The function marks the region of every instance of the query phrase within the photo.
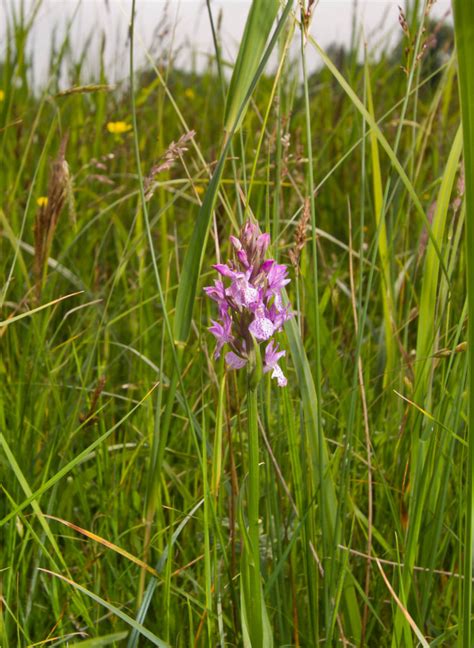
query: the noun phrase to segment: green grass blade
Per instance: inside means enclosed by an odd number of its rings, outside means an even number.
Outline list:
[[[73,459],[60,469],[55,475],[45,482],[25,500],[14,508],[10,513],[0,520],[0,528],[18,513],[52,487],[78,465],[84,459],[98,447],[134,413],[143,403],[158,385],[154,385],[140,401],[114,425],[99,437]],[[0,443],[5,449],[6,445],[6,440],[3,434],[0,433]]]
[[[440,265],[434,244],[430,241],[427,248],[423,273],[424,273],[419,309],[416,356],[417,360],[415,394],[415,401],[421,403],[427,390],[427,373],[432,362],[430,357],[434,352],[435,335],[433,329],[433,313],[436,303]],[[451,196],[462,150],[462,130],[460,126],[453,143],[443,176],[437,198],[435,212],[433,217],[432,232],[435,241],[440,249],[443,244],[446,223],[449,211]]]
[[[185,516],[173,533],[169,542],[162,553],[156,565],[155,570],[160,573],[164,570],[169,555],[184,528],[190,522],[197,511],[204,503],[204,498],[197,502]],[[153,595],[158,584],[158,579],[151,577],[140,607],[136,615],[136,621],[140,624],[146,617],[149,608],[151,604]],[[131,632],[127,646],[129,648],[134,648],[137,644],[139,632],[135,627]]]
[[[31,503],[33,510],[39,521],[45,535],[48,539],[53,549],[59,564],[66,570],[69,576],[69,570],[57,541],[48,524],[46,517],[43,513],[37,501],[33,499]],[[27,497],[31,498],[32,494],[31,488],[21,469],[4,436],[0,433],[0,444],[4,452],[10,466],[24,493]],[[82,611],[86,618],[90,618],[86,609],[80,597],[78,599],[78,606]],[[52,560],[53,566],[57,568],[54,560]]]
[[[300,392],[307,425],[311,431],[310,438],[314,455],[315,468],[322,467],[322,472],[320,479],[321,496],[325,501],[325,506],[328,517],[328,533],[333,536],[336,522],[335,517],[337,506],[337,501],[335,487],[329,468],[329,455],[326,440],[319,429],[317,423],[317,405],[316,390],[309,363],[302,342],[295,319],[291,319],[285,325],[285,331],[287,335],[294,365],[297,373]],[[335,539],[331,537],[331,543]]]
[[[163,641],[120,609],[74,581],[65,577],[60,574],[45,569],[39,568],[39,571],[46,573],[59,579],[70,585],[78,591],[87,596],[105,608],[111,613],[118,617],[149,641],[155,646],[159,648],[169,648],[169,645]]]
[[[253,0],[248,16],[238,54],[235,64],[227,95],[224,119],[224,128],[229,133],[238,129],[244,116],[246,107],[250,98],[248,91],[252,85],[254,76],[257,71],[268,37],[279,7],[279,0]]]
[[[384,203],[382,179],[378,142],[373,128],[370,132],[370,146],[372,162],[372,172],[373,198],[377,235],[378,250],[382,275],[381,287],[384,317],[385,344],[387,357],[384,376],[384,386],[388,383],[393,368],[395,356],[395,341],[393,333],[394,315],[392,274],[391,270],[384,210]],[[367,108],[371,116],[375,120],[374,106],[373,101],[369,65],[366,57],[365,68],[367,99]]]
[[[323,531],[327,537],[328,545],[334,547],[337,543],[337,522],[336,518],[338,505],[335,486],[329,464],[329,454],[326,440],[322,430],[318,423],[318,404],[314,381],[306,353],[304,349],[296,320],[294,318],[285,323],[285,328],[293,360],[298,377],[298,381],[312,455],[313,470],[318,474],[318,489],[325,511],[325,521],[326,527]],[[344,591],[344,598],[345,608],[351,630],[354,637],[360,637],[361,629],[361,619],[354,588],[352,584],[346,584]]]
[[[445,275],[448,275],[443,262],[442,255],[438,245],[432,234],[431,227],[422,205],[413,185],[394,151],[375,120],[354,91],[350,85],[325,52],[314,39],[310,34],[308,38],[321,57],[324,63],[329,69],[357,109],[364,118],[369,126],[374,132],[381,146],[386,153],[407,191],[418,213],[422,219],[427,229],[430,238],[434,246],[442,268]]]
[[[428,243],[424,267],[418,320],[414,402],[430,407],[432,372],[434,358],[437,321],[435,317],[439,280],[440,262],[437,256],[434,241],[440,249],[444,244],[445,227],[450,205],[450,200],[462,148],[462,128],[458,128],[445,169],[437,198],[432,227],[433,240]],[[412,584],[412,572],[419,544],[419,537],[425,505],[425,501],[428,494],[426,471],[429,446],[432,435],[430,426],[426,426],[421,434],[422,418],[417,411],[413,416],[411,452],[412,486],[409,512],[410,520],[406,543],[405,567],[403,571],[403,593],[408,597]],[[403,614],[398,608],[396,627],[399,635],[402,625],[408,626]]]
[[[467,280],[468,298],[468,346],[469,380],[468,447],[466,471],[467,486],[466,493],[466,518],[465,522],[463,607],[462,620],[462,645],[466,648],[472,646],[472,588],[471,583],[474,547],[474,490],[473,486],[474,472],[474,257],[473,253],[474,247],[474,73],[474,2],[464,0],[453,0],[455,33],[458,63],[458,73],[463,133],[465,176]]]
[[[74,642],[73,646],[80,648],[102,648],[118,642],[124,641],[128,635],[128,631],[124,631],[105,635],[99,637],[88,639],[82,641]]]
[[[78,295],[82,293],[82,291],[78,291],[70,294],[65,295],[40,306],[24,312],[20,314],[7,319],[0,322],[0,328],[8,326],[11,324],[27,317],[29,317],[47,308],[67,299]]]

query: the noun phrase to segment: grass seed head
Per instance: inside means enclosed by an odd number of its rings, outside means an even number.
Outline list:
[[[146,199],[150,200],[154,193],[156,186],[154,182],[154,177],[163,172],[172,168],[177,160],[181,158],[184,153],[188,150],[188,143],[196,134],[194,130],[190,130],[181,136],[176,143],[173,140],[165,152],[161,157],[158,162],[154,164],[144,182]]]
[[[35,250],[34,263],[34,271],[36,282],[36,298],[40,299],[46,266],[55,232],[62,210],[70,192],[70,176],[69,167],[65,157],[68,137],[66,133],[61,142],[57,157],[52,164],[51,169],[47,196],[39,197],[37,203],[39,207],[36,216],[34,230],[34,246]]]
[[[299,271],[299,262],[302,250],[303,250],[306,243],[306,233],[310,220],[310,205],[309,198],[306,196],[303,208],[303,212],[295,230],[295,235],[293,248],[289,252],[290,260],[297,274]]]

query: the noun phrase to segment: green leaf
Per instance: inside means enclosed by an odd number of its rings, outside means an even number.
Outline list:
[[[464,566],[462,625],[462,645],[466,648],[472,646],[472,623],[471,619],[472,603],[472,587],[471,582],[474,545],[474,489],[473,485],[474,463],[474,258],[473,254],[474,246],[474,80],[474,2],[470,0],[453,0],[455,34],[458,63],[458,73],[461,107],[464,149],[466,214],[468,313],[468,342],[469,388],[468,453],[466,471],[467,476]]]
[[[434,324],[432,314],[436,308],[440,263],[433,242],[430,240],[427,247],[424,266],[422,287],[418,319],[416,380],[414,400],[421,403],[427,391],[428,371],[433,361],[431,357],[435,350],[434,346],[436,337],[433,328]],[[446,164],[436,202],[436,209],[433,217],[432,232],[434,239],[439,247],[442,247],[446,223],[450,206],[450,199],[457,171],[462,150],[462,129],[459,127]]]
[[[258,68],[272,26],[278,10],[279,0],[254,0],[250,9],[227,95],[224,120],[224,127],[227,132],[238,129],[241,124],[249,99],[248,92]],[[239,110],[243,106],[245,110]]]

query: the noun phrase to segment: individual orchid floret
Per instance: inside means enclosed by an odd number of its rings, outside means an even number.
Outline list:
[[[259,302],[260,296],[258,289],[251,284],[249,280],[249,273],[237,272],[239,273],[234,273],[234,277],[230,287],[226,289],[226,296],[231,297],[237,306],[240,307],[250,308],[255,303]]]
[[[233,352],[231,351],[226,354],[225,359],[227,363],[230,367],[234,369],[238,369],[242,368],[246,365],[248,361],[246,358],[242,358]]]
[[[242,245],[240,240],[236,237],[231,235],[229,238],[229,240],[234,247],[237,252],[241,250],[242,250]]]
[[[225,300],[225,291],[223,282],[220,280],[214,280],[214,286],[204,288],[204,290],[209,297],[218,303]]]
[[[220,280],[214,280],[214,286],[204,288],[204,290],[210,299],[211,299],[217,303],[219,308],[219,315],[223,317],[227,310],[228,306],[225,293],[225,288],[223,282]]]
[[[252,241],[255,237],[259,235],[259,229],[257,225],[253,223],[249,220],[247,220],[242,229],[240,235],[240,239],[242,243],[245,247],[249,247],[251,245]]]
[[[247,269],[250,267],[250,264],[245,250],[241,249],[242,250],[237,251],[237,256],[241,264]]]
[[[255,318],[249,326],[249,330],[252,334],[257,340],[266,340],[270,338],[275,331],[275,326],[271,319],[266,316],[264,307],[260,305],[255,314]]]
[[[217,343],[214,355],[218,358],[225,344],[232,349],[225,354],[225,359],[228,366],[234,369],[241,369],[250,362],[250,366],[255,367],[258,345],[265,341],[269,341],[265,351],[264,372],[272,371],[272,377],[276,378],[279,386],[285,386],[287,381],[277,361],[284,355],[285,351],[280,351],[271,338],[276,333],[282,330],[284,323],[293,316],[289,306],[284,306],[281,291],[289,281],[287,268],[273,259],[264,259],[270,243],[270,234],[260,232],[259,226],[247,220],[238,237],[231,236],[230,241],[234,251],[232,260],[224,264],[220,263],[212,266],[221,275],[221,279],[215,280],[214,285],[204,289],[209,298],[218,303],[219,321],[213,321],[209,330],[216,337]]]
[[[261,254],[264,255],[270,243],[270,235],[267,233],[263,233],[258,237],[257,242],[257,246]]]
[[[293,315],[291,311],[289,306],[283,307],[281,303],[281,298],[279,299],[275,298],[274,303],[270,305],[267,311],[267,316],[273,323],[275,332],[281,331],[285,322],[289,320]]]
[[[219,272],[222,276],[230,278],[234,278],[235,274],[228,266],[229,265],[223,264],[216,264],[212,266],[212,267]]]
[[[284,351],[278,351],[278,345],[274,346],[274,340],[270,341],[265,350],[265,356],[263,372],[266,373],[272,370],[272,378],[276,378],[279,386],[283,387],[287,385],[287,380],[277,361],[287,353]]]
[[[288,271],[285,265],[278,264],[274,262],[269,269],[267,273],[267,291],[269,295],[279,295],[282,288],[290,282],[290,280],[287,276]]]
[[[230,343],[234,340],[231,332],[232,326],[232,321],[228,313],[224,313],[222,319],[222,323],[212,320],[211,321],[213,326],[209,327],[209,331],[216,337],[217,343],[214,355],[215,359],[219,358],[221,351],[225,343]]]

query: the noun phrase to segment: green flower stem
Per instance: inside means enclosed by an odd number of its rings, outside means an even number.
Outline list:
[[[253,385],[251,377],[249,377],[249,384],[247,397],[248,417],[248,449],[249,455],[248,478],[248,532],[250,549],[249,572],[249,600],[245,603],[249,620],[249,626],[252,648],[259,648],[263,641],[262,600],[260,565],[259,534],[259,501],[260,497],[259,466],[258,412],[257,387]]]

